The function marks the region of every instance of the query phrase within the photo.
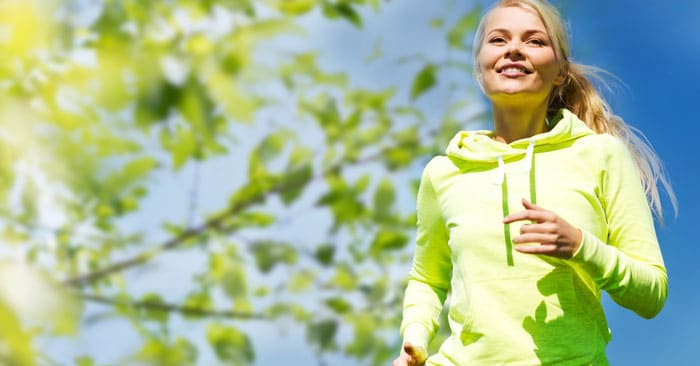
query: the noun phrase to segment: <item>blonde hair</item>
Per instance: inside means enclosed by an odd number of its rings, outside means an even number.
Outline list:
[[[565,76],[564,82],[553,89],[548,99],[548,115],[556,113],[562,108],[567,108],[576,115],[598,134],[607,133],[617,137],[624,141],[634,160],[643,187],[650,206],[659,219],[662,220],[662,208],[658,185],[660,182],[668,195],[675,212],[677,213],[677,201],[660,159],[644,135],[637,129],[625,123],[622,118],[612,113],[611,108],[594,86],[590,79],[595,79],[604,83],[600,75],[603,71],[597,68],[572,62],[569,57],[569,46],[568,35],[561,16],[555,7],[543,0],[501,0],[496,3],[482,18],[476,29],[473,48],[474,69],[478,70],[478,56],[482,46],[487,19],[492,10],[501,7],[518,7],[535,12],[541,19],[550,37],[555,56],[560,66],[560,73]]]

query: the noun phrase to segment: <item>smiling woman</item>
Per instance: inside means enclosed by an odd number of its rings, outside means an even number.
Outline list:
[[[667,294],[667,274],[656,237],[650,203],[661,216],[656,181],[667,184],[655,155],[620,118],[614,115],[586,77],[588,68],[569,61],[567,36],[557,10],[542,0],[503,0],[483,16],[475,37],[474,57],[479,85],[492,104],[494,131],[460,131],[449,144],[445,156],[435,157],[424,169],[417,201],[417,231],[415,253],[404,301],[402,329],[404,345],[393,365],[482,365],[505,364],[608,365],[605,349],[610,335],[600,296],[605,290],[616,303],[648,319],[662,310]],[[437,321],[448,292],[451,296],[448,318],[451,334],[436,354],[428,355],[428,344],[435,333]]]
[[[546,106],[548,96],[555,85],[561,85],[564,79],[560,64],[549,40],[548,32],[537,14],[518,7],[505,7],[495,9],[488,18],[485,28],[487,30],[484,41],[480,43],[480,50],[477,57],[478,79],[485,93],[493,103],[511,108],[520,105],[523,109],[532,110],[534,105]]]

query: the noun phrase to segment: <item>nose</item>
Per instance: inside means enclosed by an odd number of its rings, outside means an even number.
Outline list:
[[[512,40],[507,45],[505,57],[507,58],[514,59],[518,59],[523,57],[522,50],[521,52],[522,43],[518,41],[514,40]]]

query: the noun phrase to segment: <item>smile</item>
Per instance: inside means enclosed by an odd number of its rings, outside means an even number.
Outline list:
[[[507,76],[519,76],[531,74],[532,72],[523,65],[514,63],[510,63],[503,66],[496,70],[500,74]]]

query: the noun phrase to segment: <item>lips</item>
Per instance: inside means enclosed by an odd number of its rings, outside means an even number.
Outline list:
[[[514,63],[509,63],[504,65],[503,65],[497,69],[497,72],[501,74],[511,75],[530,74],[533,72],[522,64]]]

